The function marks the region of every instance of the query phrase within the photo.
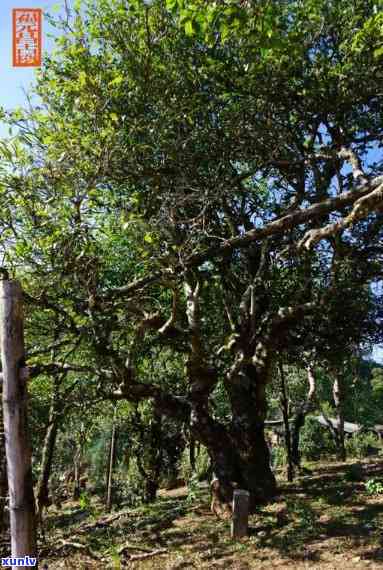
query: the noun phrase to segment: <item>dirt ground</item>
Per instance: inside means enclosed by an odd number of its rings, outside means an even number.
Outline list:
[[[346,463],[312,464],[312,475],[301,477],[291,484],[280,483],[280,495],[272,505],[260,508],[249,520],[249,537],[235,542],[230,537],[230,521],[217,520],[210,512],[207,489],[200,489],[195,497],[188,497],[186,488],[160,492],[158,501],[152,505],[129,510],[125,509],[108,515],[102,514],[101,506],[93,503],[82,509],[75,503],[66,503],[60,511],[51,508],[45,522],[45,536],[40,536],[40,567],[51,570],[68,569],[132,569],[136,570],[227,569],[239,570],[284,568],[330,570],[367,569],[383,568],[383,494],[372,494],[367,491],[365,483],[369,480],[383,480],[383,459]]]

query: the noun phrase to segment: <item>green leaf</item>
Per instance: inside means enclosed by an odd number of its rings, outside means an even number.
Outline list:
[[[5,142],[4,141],[0,141],[0,154],[2,154],[7,160],[11,161],[12,159],[12,153]]]
[[[108,83],[108,87],[117,86],[124,82],[124,76],[122,75],[118,75],[118,76]]]
[[[146,233],[144,236],[144,241],[147,243],[152,244],[153,242],[154,241],[151,233]]]
[[[193,21],[189,19],[185,23],[185,31],[186,35],[191,36],[195,35],[194,34],[194,28]]]
[[[166,0],[166,8],[170,10],[172,10],[176,7],[177,3],[177,0]]]
[[[86,85],[87,81],[87,75],[85,71],[81,71],[79,74],[78,78],[80,86],[83,87]]]

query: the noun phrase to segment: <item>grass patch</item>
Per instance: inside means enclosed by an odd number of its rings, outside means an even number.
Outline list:
[[[103,524],[102,505],[92,500],[82,507],[78,504],[64,504],[62,513],[52,509],[46,520],[46,539],[42,546],[42,565],[47,562],[49,568],[130,568],[140,570],[222,569],[233,568],[240,570],[277,567],[282,570],[293,564],[295,569],[328,567],[357,568],[361,560],[381,564],[383,557],[380,530],[383,526],[383,494],[369,493],[364,482],[373,479],[380,482],[383,469],[383,462],[360,461],[344,464],[309,464],[312,474],[303,476],[292,484],[282,483],[279,497],[275,503],[261,507],[249,519],[249,536],[240,541],[233,541],[230,536],[230,521],[221,521],[210,513],[208,489],[195,489],[193,502],[184,492],[177,496],[167,496],[165,492],[155,503],[113,513],[117,517],[109,524]],[[154,557],[135,561],[130,559],[129,554],[162,551]],[[59,539],[79,544],[78,548],[58,548]],[[129,550],[122,554],[118,551],[126,543],[140,550]]]

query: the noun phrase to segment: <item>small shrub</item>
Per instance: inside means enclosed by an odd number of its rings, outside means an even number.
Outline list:
[[[301,529],[310,533],[316,529],[317,523],[317,516],[315,512],[310,505],[306,502],[301,500],[294,499],[286,501],[286,509],[288,513],[294,515],[298,520],[298,524]]]
[[[190,461],[190,455],[189,447],[186,447],[184,451],[182,456],[179,474],[183,480],[188,481],[195,477],[200,481],[201,481],[207,478],[210,468],[210,458],[207,451],[205,447],[201,445],[195,459],[195,473],[193,473],[191,468]]]
[[[307,417],[304,425],[301,431],[300,442],[300,447],[303,457],[309,461],[319,460],[322,456],[331,454],[335,452],[335,445],[332,436],[328,429],[323,427],[312,417]]]
[[[199,483],[198,474],[193,474],[188,481],[188,490],[187,503],[190,504],[194,504],[196,499],[197,499],[199,486]]]
[[[282,446],[272,446],[270,454],[270,458],[272,469],[282,468],[282,467],[286,466],[287,462],[287,458],[286,449]]]
[[[144,501],[144,494],[145,482],[137,466],[135,458],[131,458],[128,469],[123,465],[119,465],[115,472],[113,486],[113,503],[119,507],[123,505],[133,508],[139,506]]]
[[[367,494],[372,495],[376,495],[383,494],[383,482],[375,479],[370,479],[365,483],[365,487]]]
[[[83,509],[89,509],[91,505],[90,499],[89,495],[85,492],[82,492],[79,498],[79,504],[82,510]]]
[[[374,450],[378,451],[380,447],[380,443],[379,438],[375,435],[371,433],[360,433],[346,439],[345,444],[347,455],[358,458],[363,458],[369,455],[374,452]]]

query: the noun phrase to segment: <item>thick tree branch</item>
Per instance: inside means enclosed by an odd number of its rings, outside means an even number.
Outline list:
[[[318,303],[314,302],[307,302],[296,306],[280,308],[274,315],[268,315],[267,319],[265,319],[266,331],[260,338],[256,345],[252,361],[253,365],[258,369],[266,368],[270,352],[270,349],[284,330],[285,327],[289,322],[294,321],[313,311],[318,307]]]
[[[121,389],[111,392],[105,392],[103,395],[104,399],[113,401],[124,400],[132,402],[138,402],[150,398],[154,399],[159,410],[163,413],[184,421],[190,417],[191,408],[189,403],[185,398],[167,393],[162,390],[157,386],[150,384],[133,382],[127,386],[123,386]]]
[[[353,190],[342,193],[336,196],[327,198],[304,209],[298,209],[270,222],[261,228],[255,228],[244,233],[207,248],[201,252],[190,255],[183,264],[175,268],[179,272],[198,266],[211,259],[229,253],[234,249],[248,247],[252,242],[283,233],[287,230],[309,221],[316,217],[321,216],[337,211],[342,211],[349,206],[354,204],[358,206],[359,200],[366,196],[370,195],[370,199],[365,202],[363,208],[357,208],[357,219],[367,215],[372,208],[382,201],[380,195],[383,176],[378,176],[366,183],[360,184]],[[108,298],[126,295],[150,285],[169,274],[169,269],[163,269],[150,274],[143,278],[138,279],[125,286],[110,289],[104,293],[103,297]]]
[[[334,235],[338,233],[342,230],[353,225],[360,220],[364,218],[373,211],[383,206],[383,176],[381,184],[369,193],[356,200],[351,211],[348,215],[337,222],[329,224],[322,228],[313,229],[307,232],[298,245],[298,249],[304,248],[308,250],[312,248],[316,243],[323,239]]]

